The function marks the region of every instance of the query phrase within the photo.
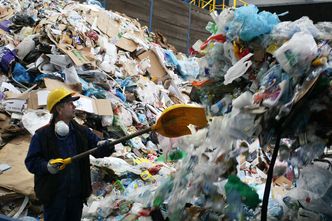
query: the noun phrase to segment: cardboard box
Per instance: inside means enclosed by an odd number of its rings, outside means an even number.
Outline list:
[[[158,83],[158,81],[163,81],[167,79],[167,73],[166,71],[160,63],[158,58],[156,54],[152,51],[150,50],[143,53],[138,56],[140,60],[147,58],[150,60],[151,67],[150,67],[147,69],[152,78],[152,82],[153,81],[156,83]]]

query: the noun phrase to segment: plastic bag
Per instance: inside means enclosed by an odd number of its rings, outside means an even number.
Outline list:
[[[12,75],[15,80],[15,81],[26,84],[29,84],[33,82],[33,80],[27,71],[26,68],[19,63],[16,63],[14,69],[12,73]]]
[[[318,37],[319,39],[332,40],[332,22],[320,22],[316,24],[315,25],[318,30],[319,30],[319,34]]]
[[[179,70],[181,74],[181,76],[185,79],[194,79],[198,76],[199,72],[199,68],[200,68],[196,58],[190,58],[186,60],[180,60],[178,61],[179,65]]]
[[[304,32],[296,32],[290,40],[284,44],[278,49],[275,51],[274,55],[279,63],[285,71],[289,74],[296,76],[300,76],[304,74],[309,68],[313,59],[317,56],[318,48],[316,43],[312,35]]]
[[[8,72],[10,69],[11,64],[15,61],[15,55],[12,51],[5,47],[1,47],[0,50],[0,70],[4,72],[4,73],[8,73]]]
[[[140,170],[130,165],[125,161],[119,158],[113,157],[106,157],[99,159],[97,159],[90,155],[91,164],[96,166],[109,168],[113,170],[117,175],[121,176],[128,173],[133,173],[138,175],[142,172]]]
[[[242,41],[250,41],[256,37],[265,34],[270,33],[273,27],[279,23],[280,21],[277,15],[269,12],[263,11],[258,14],[258,8],[252,4],[248,6],[244,6],[239,8],[235,10],[234,20],[229,24],[229,28],[227,32],[227,38],[234,39],[238,35]]]
[[[74,66],[72,66],[68,68],[63,68],[63,72],[65,75],[65,83],[69,84],[73,84],[80,83],[80,80],[76,70]]]
[[[299,19],[293,22],[288,21],[282,22],[276,25],[273,29],[271,33],[272,38],[276,40],[287,40],[291,38],[295,33],[300,32],[304,32],[310,34],[315,37],[317,37],[321,35],[321,33],[319,29],[314,25],[312,20],[305,16],[304,16]]]
[[[36,130],[49,123],[50,120],[52,115],[47,111],[43,110],[38,110],[34,111],[30,110],[30,111],[24,114],[22,118],[22,121],[23,125],[30,133],[32,135],[34,134]]]
[[[224,84],[226,85],[231,83],[236,79],[240,77],[245,74],[247,70],[251,67],[252,63],[249,59],[254,55],[251,53],[249,53],[249,54],[242,58],[228,70],[224,77],[225,79]]]
[[[35,44],[34,40],[30,37],[25,37],[21,43],[16,47],[17,53],[17,57],[22,60],[35,48]]]
[[[327,170],[317,166],[308,166],[303,169],[300,174],[300,177],[298,181],[298,188],[294,189],[289,192],[289,197],[296,200],[299,200],[300,204],[305,208],[313,211],[322,213],[331,216],[332,212],[330,208],[332,207],[332,173]]]
[[[179,64],[179,63],[176,57],[172,51],[168,50],[164,50],[164,54],[165,62],[166,66],[170,66],[174,68],[177,68]]]
[[[227,24],[231,21],[233,20],[234,16],[234,9],[230,8],[227,8],[223,10],[222,11],[216,19],[216,23],[218,27],[218,29],[217,33],[226,34],[227,30]]]

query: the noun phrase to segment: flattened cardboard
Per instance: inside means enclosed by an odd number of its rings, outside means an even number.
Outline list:
[[[106,116],[112,116],[113,114],[111,101],[107,99],[96,99],[95,101],[96,111],[99,115]]]
[[[88,23],[92,25],[96,20],[98,29],[109,37],[112,38],[118,35],[120,26],[120,23],[112,19],[107,13],[108,12],[100,12],[90,11],[86,16]]]
[[[29,95],[29,93],[27,93],[17,94],[9,91],[5,91],[7,92],[4,92],[6,96],[5,100],[6,98],[6,100],[9,99],[20,99],[24,100],[28,99]]]
[[[83,52],[76,49],[71,45],[67,44],[57,44],[57,47],[71,58],[71,59],[77,66],[81,66],[85,64],[90,64],[91,62],[84,54]]]
[[[71,91],[73,91],[68,85],[63,82],[62,82],[58,80],[48,78],[44,78],[44,83],[47,89],[50,91],[57,88],[65,88]]]
[[[123,38],[121,38],[114,44],[118,47],[122,49],[127,51],[132,52],[136,50],[138,46],[138,44],[137,44],[132,40],[122,37]]]
[[[153,51],[149,50],[150,51],[147,51],[138,56],[140,60],[147,58],[150,60],[151,68],[150,66],[147,70],[150,74],[152,78],[152,81],[155,81],[153,82],[158,83],[158,81],[163,81],[166,79],[167,75],[167,73],[165,69],[161,65],[157,56]]]
[[[131,52],[135,51],[138,47],[138,45],[135,41],[125,37],[122,37],[114,44],[118,47],[124,50]],[[144,37],[144,32],[142,31],[138,32],[135,32],[130,35],[132,35],[137,38],[142,40],[140,41],[143,41]]]
[[[98,115],[105,116],[113,116],[112,105],[110,101],[111,100],[103,99],[93,99],[85,96],[81,96],[81,98],[77,101],[75,102],[76,108],[77,110],[81,110],[90,113],[94,113]]]
[[[34,191],[33,187],[34,187],[33,175],[27,171],[24,162],[28,149],[30,141],[30,136],[22,136],[13,140],[2,148],[0,152],[0,162],[10,165],[11,169],[7,171],[0,175],[1,179],[0,180],[0,187],[19,193],[24,195],[34,197]]]
[[[82,98],[79,101],[81,100],[81,104],[76,108],[79,110],[85,111],[91,113],[92,113],[103,116],[112,116],[113,114],[111,101],[107,99],[93,99],[82,95],[78,95]],[[44,81],[46,88],[50,91],[56,88],[64,87],[65,88],[69,90],[73,91],[69,86],[62,82],[54,79],[46,78],[45,77]],[[37,91],[33,91],[29,93],[28,100],[28,107],[29,109],[33,109],[35,110],[40,108],[44,106],[38,104],[38,96]]]
[[[277,185],[283,187],[291,188],[292,182],[285,177],[286,176],[282,176],[278,178],[273,182]]]
[[[16,199],[18,199],[23,197],[22,195],[6,189],[2,188],[0,188],[0,200],[1,202],[5,202],[14,201]]]
[[[38,96],[36,91],[34,91],[29,93],[28,102],[28,106],[27,104],[28,109],[32,109],[36,110],[42,107],[38,105]]]

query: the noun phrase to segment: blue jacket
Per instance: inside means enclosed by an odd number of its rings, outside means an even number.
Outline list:
[[[97,143],[100,139],[88,128],[77,124],[73,120],[70,124],[70,130],[68,135],[63,138],[57,136],[54,131],[54,125],[48,125],[36,131],[32,138],[27,156],[25,160],[25,163],[28,170],[35,175],[35,191],[37,196],[43,204],[47,204],[50,199],[56,194],[65,197],[81,197],[83,201],[90,195],[91,191],[90,165],[88,157],[75,161],[71,164],[66,166],[66,168],[55,175],[50,174],[47,169],[47,164],[50,159],[73,157],[77,154],[97,146]],[[112,152],[110,148],[101,148],[92,154],[96,157],[103,157],[111,155]]]

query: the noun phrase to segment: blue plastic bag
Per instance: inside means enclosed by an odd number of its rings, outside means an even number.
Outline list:
[[[33,82],[33,80],[27,71],[26,68],[19,63],[16,63],[13,71],[12,74],[14,80],[20,83],[27,84],[29,84]]]
[[[254,5],[250,5],[248,6],[244,6],[236,9],[234,19],[229,25],[227,31],[227,37],[231,39],[231,40],[238,36],[239,36],[241,40],[246,41],[250,41],[256,37],[265,34],[270,33],[275,25],[277,25],[280,21],[277,15],[269,12],[263,11],[258,14],[258,8]]]

